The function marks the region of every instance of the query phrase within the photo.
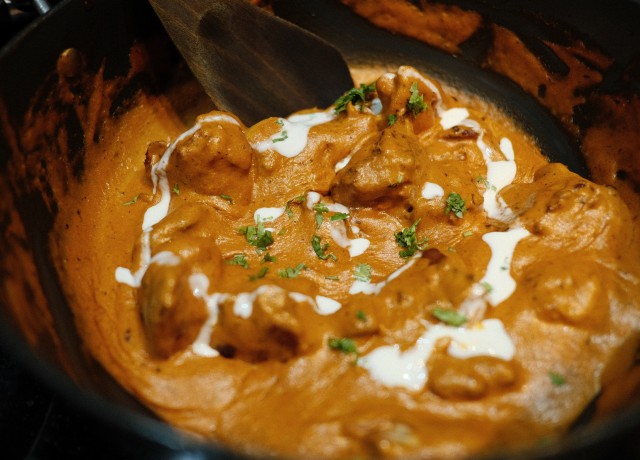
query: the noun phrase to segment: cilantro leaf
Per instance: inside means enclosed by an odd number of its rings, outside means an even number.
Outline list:
[[[274,242],[272,232],[264,228],[264,224],[261,222],[254,226],[248,226],[240,227],[239,232],[245,235],[247,242],[261,250],[265,249]]]
[[[249,268],[249,264],[245,255],[246,254],[239,253],[241,254],[235,254],[231,259],[225,260],[225,263],[229,265],[237,265],[243,267],[244,269],[248,269]]]
[[[321,244],[321,237],[317,235],[312,236],[311,244],[313,249],[318,258],[325,260],[329,258],[336,260],[336,256],[333,254],[326,254],[326,250],[328,249],[329,243]]]
[[[335,108],[335,113],[338,114],[341,112],[345,111],[348,104],[351,103],[355,105],[358,102],[366,103],[367,96],[375,91],[375,84],[361,84],[359,88],[353,88],[348,91],[342,96],[336,100],[334,104]]]
[[[263,266],[259,271],[257,274],[249,276],[249,280],[252,281],[254,281],[258,279],[264,278],[268,271],[269,271],[269,267],[267,266]]]
[[[294,216],[293,212],[290,207],[292,203],[300,204],[301,203],[306,199],[306,195],[301,195],[296,197],[295,197],[288,201],[287,202],[285,206],[285,211],[288,217],[292,219],[294,218]]]
[[[562,375],[558,373],[554,372],[549,372],[548,375],[550,379],[552,384],[555,386],[561,386],[565,384],[566,382],[566,378]]]
[[[316,211],[315,219],[316,221],[316,226],[318,230],[322,224],[323,220],[323,214],[329,212],[329,210],[325,203],[319,202],[321,203],[318,203],[313,206],[313,210]]]
[[[294,268],[288,267],[285,269],[279,270],[278,273],[281,278],[295,278],[299,275],[301,271],[307,268],[305,264],[301,263],[300,263]]]
[[[419,92],[417,82],[414,82],[411,86],[410,90],[411,94],[407,102],[407,109],[415,116],[426,110],[427,106],[424,100],[422,93]]]
[[[410,227],[405,228],[394,234],[396,242],[402,249],[399,253],[400,257],[405,258],[411,257],[419,250],[423,250],[427,241],[426,238],[420,241],[417,240],[416,231],[417,227],[421,220],[419,219]]]
[[[335,221],[344,220],[349,218],[349,214],[347,213],[337,213],[333,215],[330,218],[331,221]]]
[[[223,194],[222,193],[219,197],[227,201],[231,204],[233,204],[233,200],[231,196]]]
[[[453,213],[457,217],[461,219],[463,218],[463,213],[467,212],[466,205],[464,199],[457,193],[453,192],[448,195],[445,207],[445,214]]]
[[[368,264],[361,264],[356,267],[353,276],[356,280],[369,283],[371,279],[372,270],[371,266]]]
[[[357,346],[354,340],[349,338],[337,338],[333,337],[328,339],[328,346],[333,350],[339,351],[345,354],[349,354],[353,353],[358,354]]]
[[[446,324],[457,327],[461,326],[469,320],[466,317],[455,310],[443,308],[434,308],[431,312],[432,315],[438,319]]]
[[[128,201],[123,203],[123,205],[127,206],[135,204],[138,201],[139,195],[137,195],[132,198],[132,199]]]
[[[284,130],[279,133],[280,135],[280,137],[274,138],[272,140],[273,143],[280,142],[287,140],[289,136],[288,135],[288,131],[286,130]]]

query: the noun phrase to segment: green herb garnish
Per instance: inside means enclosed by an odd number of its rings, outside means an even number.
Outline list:
[[[368,264],[361,264],[356,267],[353,276],[356,280],[364,282],[370,282],[372,273],[372,267]]]
[[[281,278],[295,278],[299,275],[301,271],[307,268],[305,264],[301,263],[300,263],[294,268],[288,267],[285,269],[279,270],[278,273]]]
[[[233,204],[233,200],[231,196],[223,194],[222,193],[219,197],[227,201],[231,204]]]
[[[137,195],[132,198],[132,199],[128,201],[123,203],[123,205],[127,206],[135,204],[138,201],[139,195]]]
[[[245,254],[239,253],[241,254],[235,254],[231,259],[225,260],[225,263],[231,265],[237,265],[243,267],[244,269],[248,269],[249,268],[249,264],[246,258]]]
[[[562,375],[555,372],[549,372],[548,375],[550,379],[552,384],[555,386],[561,386],[565,384],[566,382],[566,378]]]
[[[280,142],[284,141],[288,139],[288,134],[287,130],[284,130],[280,132],[280,137],[274,138],[272,140],[273,143]]]
[[[331,221],[337,221],[344,220],[349,218],[349,214],[345,213],[337,213],[333,215],[330,218]]]
[[[397,119],[397,116],[394,114],[389,114],[387,117],[388,122],[388,126],[392,126],[396,123]]]
[[[277,257],[276,256],[272,256],[271,254],[267,252],[264,256],[262,260],[263,263],[270,262],[275,262],[277,261]]]
[[[336,260],[336,256],[333,254],[326,254],[326,250],[328,249],[329,243],[321,244],[321,237],[317,235],[312,236],[311,244],[313,249],[318,258],[325,260],[329,258]]]
[[[493,287],[490,283],[486,282],[480,282],[481,286],[485,289],[487,293],[489,293],[493,291]]]
[[[179,185],[177,182],[173,187],[171,191],[177,195],[181,194],[180,193],[180,190]]]
[[[367,317],[364,311],[362,310],[358,310],[356,313],[356,317],[359,321],[364,322],[368,321],[367,320]]]
[[[478,176],[476,179],[477,184],[478,183],[482,183],[488,190],[497,191],[497,190],[496,186],[490,183],[487,178],[482,176]]]
[[[332,350],[336,350],[341,352],[345,354],[358,354],[357,346],[354,340],[349,338],[328,338],[328,345]]]
[[[402,249],[399,253],[400,257],[407,258],[412,256],[419,250],[423,250],[427,241],[426,238],[420,241],[417,240],[416,231],[417,227],[421,220],[419,219],[410,227],[408,227],[394,234],[397,243]]]
[[[411,94],[408,100],[407,105],[407,109],[410,110],[413,115],[416,116],[427,109],[427,105],[424,100],[422,93],[419,92],[417,82],[414,82],[411,86],[410,90]]]
[[[246,226],[240,227],[239,232],[245,235],[247,242],[261,250],[265,249],[274,242],[272,232],[264,228],[264,224],[261,222],[254,226]]]
[[[257,274],[249,276],[249,280],[252,281],[254,281],[258,279],[264,278],[268,271],[269,271],[269,267],[267,266],[263,266],[259,271]]]
[[[306,199],[305,195],[301,195],[296,197],[295,197],[288,201],[287,202],[285,207],[285,211],[288,217],[292,219],[294,218],[294,216],[293,212],[289,206],[293,203],[299,204],[305,201],[305,197]]]
[[[328,280],[338,281],[340,280],[339,276],[331,275],[323,277]]]
[[[316,211],[315,219],[317,228],[319,229],[322,224],[323,220],[323,214],[329,212],[329,210],[325,203],[319,202],[321,203],[318,203],[313,206],[313,210]]]
[[[461,196],[457,193],[453,192],[448,195],[445,208],[445,214],[453,213],[457,217],[461,219],[466,211],[467,213],[465,202]]]
[[[466,231],[462,233],[462,236],[465,238],[472,236],[474,232],[472,231]]]
[[[351,103],[355,105],[358,101],[362,103],[366,102],[367,96],[375,91],[375,84],[361,84],[359,88],[353,88],[348,91],[342,96],[336,100],[334,104],[335,108],[335,113],[338,114],[343,111],[345,111],[348,104]]]
[[[431,312],[432,315],[444,323],[449,325],[458,327],[462,325],[467,322],[467,318],[463,315],[456,311],[451,309],[439,308],[434,308]]]

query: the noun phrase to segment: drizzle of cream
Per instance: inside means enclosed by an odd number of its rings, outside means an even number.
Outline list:
[[[370,110],[374,115],[378,115],[382,112],[383,108],[383,106],[382,101],[378,98],[374,98],[371,102],[370,106]]]
[[[139,287],[142,279],[152,261],[150,246],[150,233],[155,225],[165,218],[168,213],[171,199],[171,193],[166,173],[166,169],[172,154],[179,142],[201,129],[203,123],[221,121],[239,125],[236,119],[228,115],[222,114],[203,116],[189,129],[178,136],[167,148],[158,162],[151,167],[151,175],[154,196],[160,189],[160,201],[147,209],[144,215],[142,227],[140,261],[140,265],[137,271],[132,273],[130,269],[118,266],[115,271],[115,281],[134,287]]]
[[[152,258],[150,255],[150,236],[149,232],[143,232],[141,240],[141,251],[140,255],[141,263],[137,271],[132,273],[131,270],[123,267],[117,267],[115,273],[116,281],[136,288],[140,287],[142,279],[151,264],[155,264],[167,266],[178,266],[181,262],[180,257],[169,251],[162,251],[156,254]]]
[[[273,150],[287,158],[292,158],[300,154],[306,146],[308,141],[308,135],[311,127],[326,123],[334,119],[336,115],[333,109],[325,111],[294,115],[291,116],[286,119],[282,118],[278,120],[283,129],[266,140],[251,145],[257,152],[264,152],[267,150]]]
[[[446,130],[458,125],[462,122],[469,117],[469,111],[465,108],[453,108],[444,111],[441,115],[440,124],[442,128]]]
[[[264,292],[268,290],[271,287],[267,285],[262,285],[255,290],[251,292],[244,292],[237,294],[236,298],[234,302],[233,311],[235,315],[245,319],[249,318],[253,312],[253,305],[257,297]]]
[[[505,360],[511,360],[515,352],[514,346],[501,321],[497,319],[488,319],[467,327],[454,327],[440,324],[432,326],[419,338],[414,346],[403,352],[398,345],[380,346],[358,360],[358,365],[368,370],[372,378],[387,386],[399,386],[414,391],[419,391],[423,389],[428,379],[428,373],[427,362],[438,340],[444,338],[452,339],[447,350],[448,354],[456,358],[464,359],[476,356],[490,356]]]
[[[517,244],[524,238],[530,235],[529,231],[521,227],[516,227],[503,232],[492,232],[484,234],[482,238],[491,248],[492,254],[485,273],[484,277],[480,280],[480,284],[488,288],[486,296],[489,303],[494,307],[512,295],[516,288],[516,282],[511,276],[510,269],[513,256]]]
[[[426,182],[422,188],[421,193],[422,197],[428,200],[431,200],[440,197],[444,196],[444,189],[439,185],[435,183],[430,182]]]
[[[209,280],[206,275],[199,273],[194,273],[189,276],[189,285],[192,291],[194,297],[204,300],[208,312],[208,316],[201,328],[196,339],[192,344],[192,350],[194,354],[205,357],[214,357],[219,356],[219,352],[210,346],[211,335],[214,327],[217,324],[220,304],[228,298],[228,295],[219,293],[208,294],[209,286]]]
[[[332,238],[336,243],[339,246],[348,250],[351,258],[353,258],[363,254],[370,246],[370,241],[366,238],[359,238],[351,239],[347,237],[345,221],[335,221],[330,223],[330,233]]]
[[[286,208],[282,207],[264,207],[262,208],[258,208],[254,213],[254,220],[257,224],[261,222],[270,222],[275,220],[284,214]]]
[[[314,298],[304,294],[296,292],[289,292],[288,294],[291,299],[299,303],[307,303],[311,305],[316,313],[325,316],[333,314],[340,310],[341,306],[341,303],[331,298],[319,295]]]

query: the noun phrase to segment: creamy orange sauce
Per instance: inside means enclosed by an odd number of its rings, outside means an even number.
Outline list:
[[[310,110],[290,119],[271,118],[248,128],[230,114],[214,112],[200,116],[193,125],[183,123],[166,99],[139,94],[133,108],[102,130],[102,140],[86,160],[84,177],[62,202],[52,242],[61,278],[88,349],[123,386],[171,424],[242,451],[310,458],[407,457],[455,458],[499,448],[527,445],[564,432],[603,388],[625,375],[631,367],[640,329],[637,235],[630,229],[631,213],[614,189],[589,182],[557,164],[548,164],[533,141],[490,104],[458,93],[456,97],[414,69],[405,67],[379,78],[364,100],[347,104],[343,112]]]

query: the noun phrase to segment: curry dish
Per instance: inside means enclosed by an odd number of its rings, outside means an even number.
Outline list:
[[[248,128],[232,114],[214,111],[200,116],[188,127],[164,105],[143,96],[109,133],[111,144],[87,160],[85,177],[76,196],[84,198],[63,210],[52,240],[63,282],[88,349],[122,385],[170,424],[248,453],[265,453],[304,458],[396,457],[457,458],[474,453],[533,444],[565,432],[599,393],[628,374],[633,362],[640,330],[638,242],[630,211],[613,188],[597,185],[547,160],[534,141],[491,104],[442,86],[409,66],[343,94],[333,107],[303,111],[286,118],[270,118]]]

